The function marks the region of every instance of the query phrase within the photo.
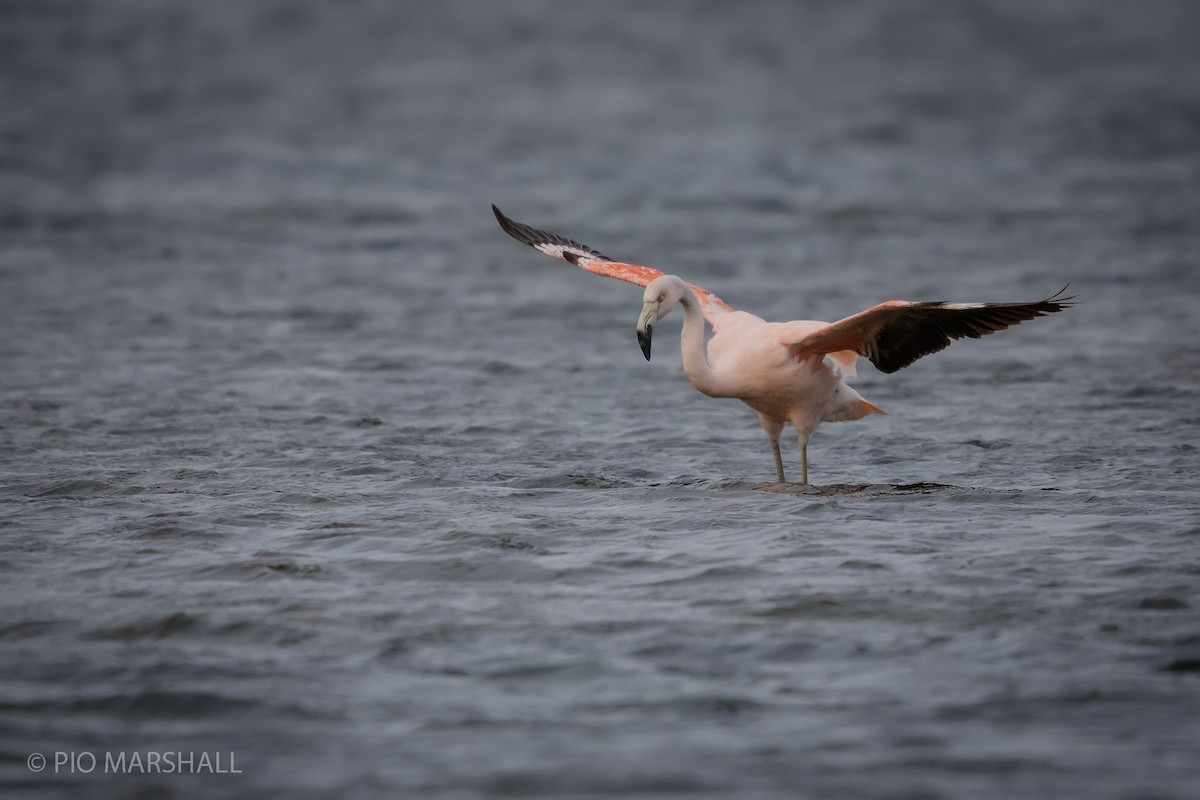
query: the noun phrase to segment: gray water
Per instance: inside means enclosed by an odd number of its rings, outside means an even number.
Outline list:
[[[391,2],[0,2],[0,792],[6,798],[246,797],[1195,798],[1200,765],[1200,521],[1197,511],[1200,362],[1200,15],[1194,2],[447,3],[436,8]],[[811,446],[813,489],[771,487],[771,452],[753,414],[735,401],[705,399],[686,384],[675,348],[678,321],[659,325],[655,359],[646,365],[634,339],[641,290],[551,260],[505,237],[490,215],[491,201],[515,218],[580,240],[610,255],[671,270],[768,319],[836,319],[885,299],[1036,300],[1069,283],[1083,304],[882,376],[864,362],[857,389],[892,415],[821,428]],[[86,774],[52,766],[54,753],[233,753],[239,774]],[[797,475],[799,448],[788,438],[784,457]],[[33,752],[52,759],[40,773],[26,766]]]

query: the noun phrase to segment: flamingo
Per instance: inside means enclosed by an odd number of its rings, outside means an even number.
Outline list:
[[[712,292],[654,268],[615,261],[578,242],[511,220],[492,204],[493,211],[502,229],[520,242],[593,273],[644,286],[642,309],[636,327],[638,341],[646,360],[650,359],[653,328],[677,305],[683,308],[681,347],[684,372],[695,389],[709,397],[738,399],[755,411],[770,442],[778,483],[786,482],[779,440],[785,424],[793,424],[801,449],[801,484],[808,485],[808,442],[821,422],[852,421],[887,412],[863,398],[844,381],[856,377],[857,358],[864,357],[884,373],[893,373],[963,337],[976,338],[1070,307],[1074,298],[1062,296],[1064,289],[1044,300],[1027,303],[960,303],[890,300],[833,323],[804,320],[770,323],[745,311],[734,310]],[[714,331],[705,351],[706,322]]]

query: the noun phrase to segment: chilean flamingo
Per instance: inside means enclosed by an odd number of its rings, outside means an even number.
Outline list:
[[[954,339],[980,337],[1071,306],[1071,297],[1062,297],[1062,291],[1042,301],[1027,303],[967,303],[887,301],[834,323],[802,320],[771,324],[745,311],[736,311],[710,291],[653,268],[614,261],[577,242],[510,220],[493,204],[492,209],[502,229],[518,241],[591,272],[646,287],[636,329],[643,355],[650,360],[653,327],[677,305],[683,308],[681,347],[684,371],[694,388],[710,397],[738,398],[757,413],[772,447],[777,481],[786,482],[779,441],[785,423],[794,425],[801,448],[801,484],[808,484],[808,441],[821,422],[850,421],[886,412],[863,398],[844,381],[856,376],[856,361],[861,355],[885,373],[894,373],[922,357],[945,349]],[[714,330],[705,352],[705,322]]]

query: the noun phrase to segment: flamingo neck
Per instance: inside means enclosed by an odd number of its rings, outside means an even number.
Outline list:
[[[680,301],[684,314],[684,320],[681,335],[681,350],[684,372],[695,389],[708,396],[722,396],[721,385],[707,360],[704,343],[706,322],[699,308],[698,298],[690,288],[685,286],[684,294]]]

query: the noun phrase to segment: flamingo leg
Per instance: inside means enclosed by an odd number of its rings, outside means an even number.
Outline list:
[[[808,468],[807,443],[802,444],[802,485],[808,485]]]
[[[760,421],[771,443],[776,470],[777,482],[786,483],[779,441],[780,435],[784,424],[759,412]]]

